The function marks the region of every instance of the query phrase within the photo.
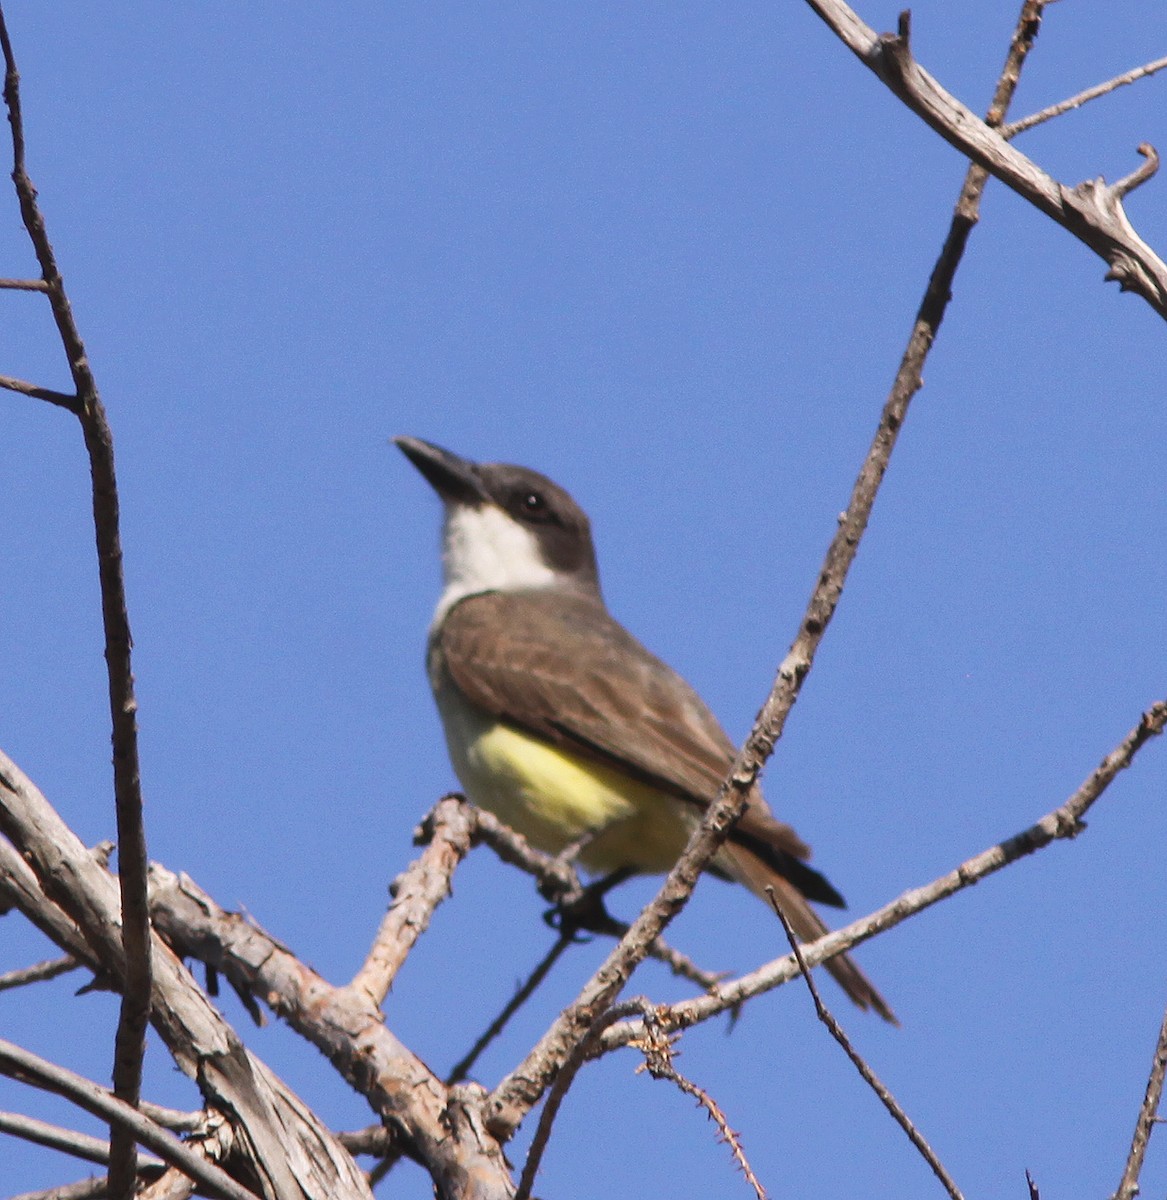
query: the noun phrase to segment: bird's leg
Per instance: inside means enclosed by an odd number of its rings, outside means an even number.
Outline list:
[[[621,867],[582,889],[575,895],[562,897],[545,916],[548,923],[565,935],[577,935],[581,933],[594,933],[620,937],[627,929],[627,925],[611,916],[604,903],[604,897],[607,892],[636,873],[633,867]]]

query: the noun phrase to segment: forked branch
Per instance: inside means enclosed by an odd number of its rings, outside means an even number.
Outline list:
[[[914,60],[911,52],[908,13],[902,14],[897,34],[876,35],[843,0],[807,0],[811,7],[864,64],[912,110],[947,141],[1079,239],[1109,264],[1106,278],[1116,280],[1122,289],[1139,293],[1160,315],[1167,318],[1167,265],[1136,232],[1123,211],[1121,201],[1134,184],[1149,178],[1155,168],[1145,169],[1128,178],[1126,189],[1107,185],[1101,178],[1069,188],[1051,177],[947,91]]]
[[[833,955],[849,949],[1022,858],[1039,851],[1057,840],[1076,837],[1084,828],[1082,818],[1144,746],[1167,727],[1167,699],[1153,704],[1124,738],[1061,806],[1051,811],[1029,828],[965,861],[949,873],[920,888],[911,890],[869,915],[800,948],[806,964],[813,967]],[[713,994],[679,1002],[657,1011],[675,1028],[682,1028],[730,1009],[799,975],[800,968],[793,955],[787,955],[723,985]],[[641,1036],[641,1024],[634,1021],[610,1027],[598,1042],[597,1048],[601,1053]]]

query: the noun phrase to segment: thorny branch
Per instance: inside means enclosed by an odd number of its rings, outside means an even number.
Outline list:
[[[580,1069],[594,1054],[596,1043],[608,1027],[634,1013],[639,1014],[644,1027],[644,1035],[630,1044],[644,1055],[644,1061],[636,1072],[647,1071],[653,1078],[669,1081],[697,1101],[717,1127],[722,1138],[730,1148],[736,1163],[760,1200],[766,1200],[766,1193],[748,1161],[738,1135],[731,1127],[722,1109],[707,1092],[680,1074],[673,1064],[673,1040],[666,1020],[659,1018],[662,1011],[641,995],[613,1006],[600,1016],[576,1048],[550,1088],[534,1134],[515,1195],[515,1200],[528,1200],[558,1112]]]
[[[135,697],[131,661],[131,637],[125,592],[112,435],[39,206],[36,190],[26,170],[19,76],[3,13],[0,8],[0,35],[5,63],[4,97],[12,134],[14,184],[23,221],[41,269],[42,278],[75,387],[74,404],[44,389],[18,391],[71,408],[79,418],[90,463],[94,528],[96,536],[111,718],[123,964],[121,1013],[115,1038],[113,1076],[115,1096],[131,1104],[138,1103],[152,983],[151,950],[146,883],[148,861],[142,808]],[[123,1124],[111,1127],[110,1187],[115,1200],[132,1197],[136,1175],[136,1149]]]
[[[637,1071],[648,1071],[653,1078],[672,1082],[683,1092],[696,1100],[717,1127],[722,1140],[729,1146],[736,1164],[752,1188],[758,1200],[767,1200],[767,1195],[747,1158],[738,1133],[732,1129],[724,1112],[710,1094],[677,1071],[672,1061],[671,1044],[662,1030],[660,1038],[650,1047],[638,1046],[645,1055],[645,1061]],[[646,1022],[652,1024],[653,1017],[646,1014]]]

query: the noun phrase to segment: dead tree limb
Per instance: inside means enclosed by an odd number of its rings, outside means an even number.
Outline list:
[[[1122,200],[1135,184],[1107,186],[1101,177],[1069,188],[1051,177],[947,91],[912,58],[909,21],[904,13],[897,34],[876,35],[843,0],[806,0],[809,5],[866,66],[915,113],[948,142],[1080,240],[1108,263],[1107,279],[1117,281],[1122,290],[1138,293],[1159,315],[1167,318],[1167,265],[1137,233],[1123,211]],[[1144,144],[1138,150],[1147,160],[1146,166],[1130,178],[1142,182],[1153,174],[1159,160],[1152,147]]]
[[[75,405],[90,463],[93,520],[96,539],[111,721],[123,964],[121,1009],[115,1040],[113,1075],[115,1095],[130,1104],[138,1103],[151,996],[151,954],[146,877],[148,862],[142,800],[137,733],[137,710],[131,660],[131,637],[126,597],[112,434],[47,231],[34,186],[25,167],[25,143],[18,72],[4,17],[0,8],[0,35],[5,63],[4,95],[12,136],[14,183],[22,218],[40,266],[44,291],[48,298],[74,383]],[[135,1145],[122,1125],[111,1127],[111,1191],[116,1200],[132,1198],[137,1174]],[[38,388],[29,395],[69,407],[60,395]]]

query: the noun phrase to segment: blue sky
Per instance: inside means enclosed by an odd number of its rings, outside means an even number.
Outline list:
[[[792,635],[873,428],[963,175],[962,160],[892,99],[801,4],[658,4],[44,5],[12,0],[5,6],[24,79],[29,163],[116,434],[151,854],[254,917],[335,982],[359,966],[419,817],[453,783],[420,661],[438,585],[436,501],[387,438],[410,432],[474,457],[534,465],[568,487],[592,515],[606,595],[613,612],[699,689],[736,739],[745,735]],[[856,916],[932,878],[1057,806],[1166,688],[1164,326],[1143,303],[1102,282],[1105,264],[1004,189],[994,185],[838,615],[765,779],[771,804],[805,836]],[[823,993],[970,1197],[1019,1197],[1028,1167],[1046,1197],[1111,1194],[1117,1184],[1166,997],[1165,747],[1152,745],[1093,812],[1088,829],[863,948],[859,958],[903,1019],[895,1031]],[[113,830],[104,680],[85,464],[76,424],[60,410],[2,396],[0,641],[7,683],[0,742],[90,842]],[[936,1197],[939,1187],[815,1021],[804,992],[789,986],[751,1005],[732,1034],[719,1022],[686,1035],[678,1067],[718,1097],[772,1195]],[[622,1053],[585,1070],[565,1106],[538,1187],[548,1197],[748,1195],[702,1114]],[[478,851],[394,987],[387,1020],[439,1072],[455,1061],[550,943],[531,885]],[[1052,5],[1014,106],[1020,116],[1165,52],[1157,0]],[[1167,79],[1153,79],[1027,135],[1017,144],[1063,182],[1128,174],[1144,139],[1167,149]],[[913,7],[914,48],[925,67],[976,110],[988,103],[1017,5],[922,2]],[[69,979],[0,997],[2,1034],[100,1079],[108,1078],[115,1007]],[[670,935],[708,968],[741,971],[782,952],[782,932],[752,896],[709,880]],[[312,1050],[277,1025],[245,1035],[336,1126],[361,1127],[369,1113]],[[6,292],[0,324],[0,371],[55,388],[68,380],[42,301]],[[487,1085],[513,1065],[607,950],[580,946],[480,1066]],[[81,1178],[85,1169],[5,1140],[3,1194]],[[1167,248],[1166,184],[1156,180],[1129,198],[1129,216],[1151,245]],[[0,202],[0,275],[33,269],[11,199]],[[193,1106],[196,1096],[156,1045],[148,1062],[150,1098]],[[0,971],[48,954],[12,915],[0,922]],[[92,1128],[61,1105],[0,1080],[0,1106]],[[383,1194],[429,1196],[422,1172],[404,1165]],[[1143,1190],[1167,1187],[1167,1149],[1153,1141]],[[659,1000],[685,991],[649,967],[633,986]],[[860,7],[872,26],[893,27],[896,5]],[[615,904],[629,916],[652,884],[636,883]]]

